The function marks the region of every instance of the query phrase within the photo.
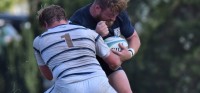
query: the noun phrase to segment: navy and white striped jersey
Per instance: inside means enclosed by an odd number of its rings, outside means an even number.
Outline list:
[[[65,79],[66,82],[69,83],[80,81],[90,78],[98,76],[106,76],[99,63],[96,58],[96,54],[97,55],[103,58],[109,55],[110,51],[110,50],[101,37],[94,31],[81,26],[66,24],[68,25],[60,25],[50,29],[34,39],[33,46],[35,51],[35,55],[37,62],[39,66],[46,65],[52,70],[53,76],[54,78],[59,79]]]

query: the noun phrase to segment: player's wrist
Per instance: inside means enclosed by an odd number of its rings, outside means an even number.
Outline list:
[[[109,32],[108,30],[108,32],[104,37],[103,35],[103,39],[105,39],[111,36],[112,36]]]
[[[131,55],[131,57],[133,57],[135,53],[135,50],[132,48],[128,48],[128,50]]]
[[[99,34],[103,37],[104,37],[108,35],[109,33],[109,31],[106,31]]]

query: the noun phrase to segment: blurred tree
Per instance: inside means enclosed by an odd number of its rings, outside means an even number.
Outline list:
[[[200,93],[200,81],[196,78],[199,78],[200,76],[197,72],[200,70],[200,60],[195,56],[200,55],[199,50],[200,41],[198,41],[200,38],[198,35],[200,35],[199,28],[200,30],[200,11],[199,13],[200,5],[199,7],[200,1],[196,0],[189,0],[191,1],[183,0],[175,0],[177,1],[169,0],[157,0],[153,1],[145,0],[142,1],[138,0],[134,0],[130,2],[132,6],[129,7],[129,13],[133,15],[132,19],[137,22],[136,23],[135,27],[140,29],[137,31],[142,32],[140,35],[142,45],[139,52],[133,60],[136,63],[131,63],[125,64],[125,69],[128,74],[129,78],[134,90],[138,93],[184,93]]]
[[[40,86],[38,82],[40,79],[38,75],[38,70],[37,65],[34,58],[32,46],[33,37],[33,33],[29,30],[27,29],[23,29],[22,34],[22,40],[17,42],[18,41],[12,41],[8,44],[7,44],[2,47],[1,47],[3,51],[0,55],[1,66],[0,64],[1,72],[0,77],[1,79],[0,84],[3,86],[0,86],[0,92],[3,93],[38,93],[40,88],[36,89],[35,86]]]
[[[32,30],[25,28],[24,27],[24,23],[20,21],[22,21],[26,20],[27,22],[26,18],[20,17],[21,16],[13,18],[15,17],[8,15],[2,18],[1,17],[0,34],[0,40],[2,41],[0,44],[0,86],[0,93],[37,93],[42,89],[40,88],[35,88],[35,86],[42,87],[39,83],[40,79],[38,75],[38,70],[33,54],[32,44],[33,38],[33,34]],[[28,0],[2,0],[0,4],[0,12],[4,12],[7,13],[15,4],[19,4]],[[11,30],[15,32],[20,32],[20,39],[18,40],[14,40],[13,37],[6,34],[4,33],[9,33]],[[14,29],[10,28],[15,26],[11,23],[13,22],[17,22],[18,23],[17,28],[21,28],[19,29]],[[3,28],[8,24],[10,25],[6,28]],[[10,33],[12,35],[16,33]]]
[[[28,0],[1,0],[0,7],[0,12],[6,12],[10,10],[12,6],[13,7],[15,4],[19,3],[27,1]]]

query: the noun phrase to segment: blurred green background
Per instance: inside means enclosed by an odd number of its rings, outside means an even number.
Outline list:
[[[132,90],[136,93],[200,93],[200,27],[200,0],[130,0],[127,10],[132,22],[140,37],[141,45],[139,52],[129,61],[123,64],[123,67],[126,72],[130,82]],[[39,71],[36,62],[34,58],[32,44],[34,38],[42,33],[42,30],[39,26],[36,20],[36,16],[38,9],[47,5],[56,4],[62,6],[66,11],[68,15],[68,19],[72,15],[74,11],[87,4],[91,3],[94,0],[1,0],[0,7],[0,93],[42,93],[47,87],[49,81],[44,80]]]

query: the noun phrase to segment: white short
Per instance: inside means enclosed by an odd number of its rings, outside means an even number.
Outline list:
[[[96,77],[88,79],[83,81],[67,84],[60,86],[62,85],[56,85],[56,83],[49,89],[44,93],[117,93],[109,83],[107,78],[102,76],[98,76],[100,77]]]

